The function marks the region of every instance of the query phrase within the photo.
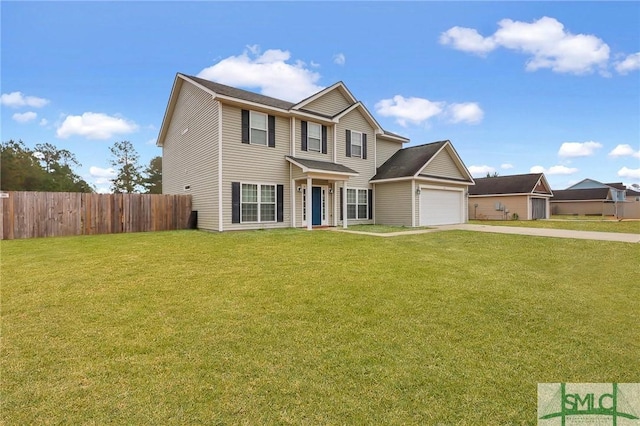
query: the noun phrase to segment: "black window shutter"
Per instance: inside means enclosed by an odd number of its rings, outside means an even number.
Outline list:
[[[373,191],[374,190],[370,189],[368,191],[368,219],[373,219]]]
[[[347,157],[351,157],[351,132],[350,130],[346,130],[346,155]]]
[[[240,223],[240,182],[232,182],[232,223]]]
[[[344,206],[343,201],[344,203],[343,192],[344,188],[341,187],[339,193],[340,191],[339,197],[340,195],[340,220],[343,220],[343,214]]]
[[[367,159],[367,134],[363,133],[362,136],[362,157],[363,159]]]
[[[323,125],[322,128],[322,152],[323,154],[327,154],[327,127]]]
[[[301,150],[304,151],[308,151],[307,142],[307,122],[305,121],[301,121]]]
[[[241,123],[242,129],[242,143],[249,143],[249,110],[242,110],[242,121],[241,119],[242,125]]]
[[[277,208],[276,212],[277,216],[277,222],[283,222],[284,220],[284,186],[282,185],[277,185]]]
[[[271,147],[275,147],[275,116],[269,115],[268,118],[268,146]]]

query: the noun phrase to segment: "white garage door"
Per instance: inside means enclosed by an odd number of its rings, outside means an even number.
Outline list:
[[[453,224],[464,223],[462,215],[463,191],[447,190],[422,189],[420,196],[420,226]]]

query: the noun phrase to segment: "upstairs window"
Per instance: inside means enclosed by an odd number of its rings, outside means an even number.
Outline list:
[[[241,113],[242,139],[242,143],[249,144],[262,145],[271,147],[275,147],[275,117],[261,112],[246,110],[242,110]]]
[[[362,157],[362,133],[353,131],[351,133],[351,153],[353,157]]]
[[[358,157],[363,159],[367,159],[367,134],[361,132],[346,130],[346,135],[345,139],[346,143],[346,157]]]
[[[322,130],[321,125],[314,123],[308,123],[308,140],[307,138],[308,146],[309,151],[321,152],[321,136]]]
[[[250,143],[253,144],[267,145],[267,114],[251,111],[250,114]]]

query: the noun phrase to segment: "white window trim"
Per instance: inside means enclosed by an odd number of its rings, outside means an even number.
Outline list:
[[[369,188],[364,188],[348,187],[346,197],[346,212],[345,212],[347,220],[368,220],[369,204],[370,203],[369,196]],[[348,203],[348,191],[355,190],[356,192],[356,203]],[[366,200],[366,204],[362,204],[358,202],[358,191],[365,191],[367,202]],[[359,211],[358,207],[362,205],[366,205],[366,213],[364,218],[358,217],[358,211]],[[357,217],[349,217],[349,205],[353,205],[356,206],[355,212]]]
[[[277,189],[277,184],[272,183],[256,182],[240,182],[240,223],[276,223],[277,221],[278,196]],[[270,186],[274,187],[274,195],[275,195],[273,203],[263,203],[266,204],[274,204],[274,220],[267,220],[265,221],[261,220],[261,205],[263,204],[261,200],[262,196],[261,190],[263,186]],[[243,202],[243,185],[258,185],[258,199],[257,203],[249,203]],[[257,204],[258,208],[257,210],[258,216],[258,221],[247,221],[243,220],[242,209],[243,204]]]
[[[249,113],[249,142],[253,145],[268,146],[269,142],[269,133],[268,129],[269,125],[268,121],[268,114],[256,111],[250,110]],[[263,129],[258,128],[252,126],[252,120],[251,118],[253,114],[257,114],[261,115],[265,117],[265,128]],[[264,144],[256,142],[253,142],[253,134],[252,130],[265,131],[265,142]]]
[[[353,157],[362,158],[363,142],[363,132],[353,131],[351,131],[351,156]],[[355,134],[360,135],[360,143],[355,145],[354,140],[354,135],[357,135]],[[355,156],[353,146],[359,146],[360,148],[360,154]]]
[[[322,152],[322,125],[315,123],[311,122],[307,122],[307,149],[308,151],[317,152]],[[318,131],[319,136],[317,139],[318,141],[318,149],[312,149],[311,146],[310,142],[312,138],[311,139],[311,130],[310,132],[311,127],[317,127],[319,132]]]

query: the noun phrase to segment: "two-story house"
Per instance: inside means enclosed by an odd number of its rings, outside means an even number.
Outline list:
[[[473,184],[472,178],[449,140],[402,149],[408,139],[384,130],[363,104],[356,99],[341,81],[296,104],[179,73],[175,79],[157,142],[163,151],[163,192],[169,194],[191,194],[193,207],[198,213],[198,228],[218,231],[283,227],[346,226],[350,224],[387,224],[418,226],[466,222],[467,187]]]

